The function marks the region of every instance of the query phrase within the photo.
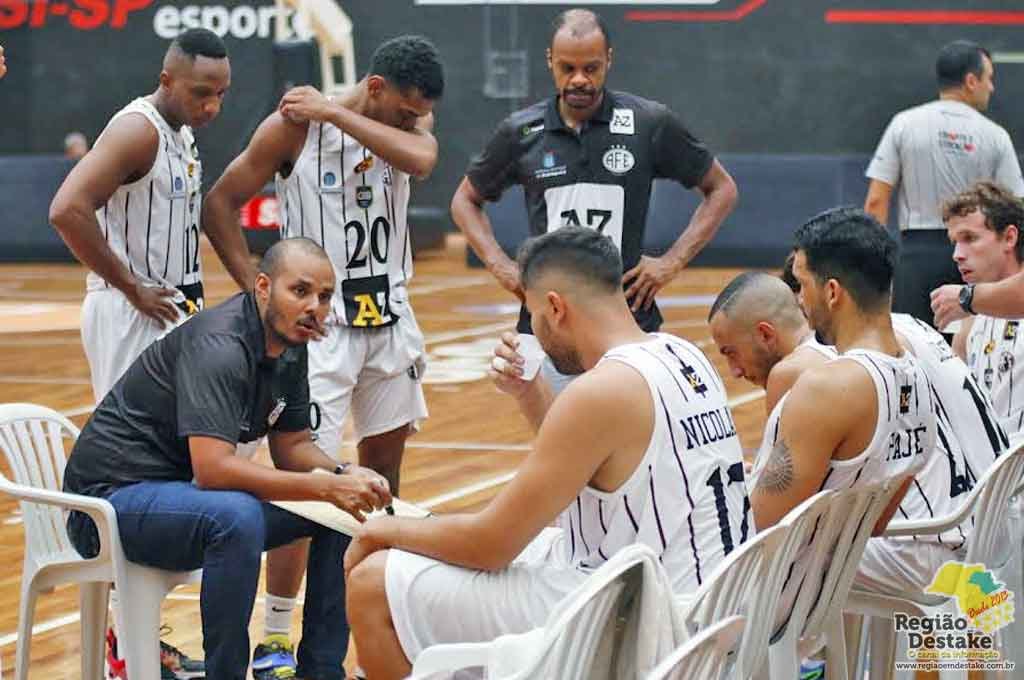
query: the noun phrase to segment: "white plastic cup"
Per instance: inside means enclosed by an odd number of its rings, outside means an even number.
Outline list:
[[[518,333],[517,337],[518,343],[518,352],[524,359],[522,380],[531,381],[536,377],[543,361],[547,357],[536,337],[531,334]]]

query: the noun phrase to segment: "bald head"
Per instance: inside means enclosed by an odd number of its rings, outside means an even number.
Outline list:
[[[778,277],[759,272],[745,272],[732,280],[721,292],[713,304],[708,317],[710,322],[719,313],[740,325],[753,325],[760,321],[767,321],[780,328],[786,329],[798,327],[806,321],[789,286]]]
[[[571,9],[558,14],[552,24],[552,32],[550,44],[554,42],[555,36],[564,32],[574,39],[585,38],[596,32],[604,36],[606,48],[611,48],[611,39],[606,24],[600,16],[591,10],[583,9]]]
[[[301,257],[310,257],[330,263],[329,257],[320,245],[308,238],[302,237],[294,237],[281,240],[272,245],[264,254],[258,266],[258,271],[273,279],[278,275],[287,263]]]

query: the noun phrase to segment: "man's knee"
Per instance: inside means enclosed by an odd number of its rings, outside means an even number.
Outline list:
[[[347,580],[346,589],[350,612],[368,613],[374,609],[387,608],[386,579],[386,566],[388,554],[387,549],[373,553],[350,571]]]
[[[229,543],[244,549],[246,554],[252,553],[258,556],[264,551],[266,531],[262,502],[250,494],[242,492],[217,492],[223,494],[213,515],[214,531],[212,542]]]

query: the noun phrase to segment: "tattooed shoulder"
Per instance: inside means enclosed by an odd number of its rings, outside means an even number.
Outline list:
[[[784,438],[780,436],[770,452],[769,457],[757,483],[757,489],[769,494],[782,494],[791,487],[794,477],[794,470],[792,454]]]

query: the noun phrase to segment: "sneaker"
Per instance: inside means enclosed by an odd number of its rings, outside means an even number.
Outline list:
[[[108,628],[106,635],[106,677],[109,679],[126,680],[126,661],[117,657],[117,638],[112,628]]]
[[[813,660],[805,660],[800,667],[800,680],[823,680],[825,675],[825,662]]]
[[[291,642],[286,634],[274,634],[266,637],[254,650],[252,665],[253,676],[254,680],[290,680],[296,678],[296,662]]]
[[[201,680],[205,678],[205,661],[192,659],[177,648],[160,640],[161,680]]]

